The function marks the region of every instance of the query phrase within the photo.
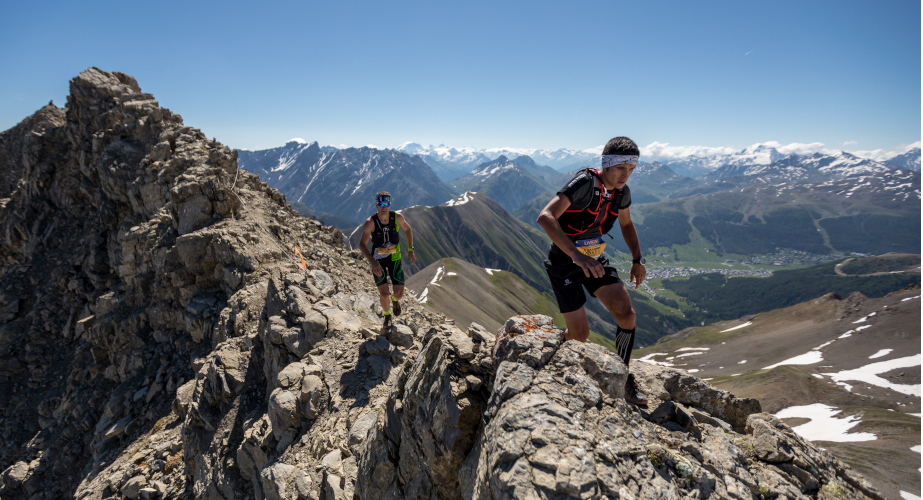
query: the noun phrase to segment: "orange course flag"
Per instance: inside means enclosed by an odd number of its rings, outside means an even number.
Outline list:
[[[302,266],[305,270],[306,268],[306,263],[303,256],[297,248],[297,246],[294,247],[294,252],[300,257],[301,257]]]

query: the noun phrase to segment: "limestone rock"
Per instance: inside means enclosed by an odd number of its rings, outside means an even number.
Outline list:
[[[662,390],[672,396],[647,415],[622,399],[627,369],[621,359],[598,346],[562,340],[561,332],[552,326],[549,318],[521,317],[512,319],[497,336],[497,367],[489,402],[465,405],[476,401],[468,377],[490,376],[480,361],[461,358],[447,336],[427,333],[427,346],[403,373],[381,419],[358,449],[359,463],[356,490],[361,498],[737,498],[822,496],[821,486],[828,485],[844,498],[876,497],[877,492],[859,480],[841,480],[850,474],[828,454],[803,440],[772,416],[757,413],[746,416],[744,435],[722,427],[716,413],[731,419],[745,412],[749,404],[730,395],[690,389],[695,383],[674,380],[674,371],[655,366],[646,371],[644,379],[668,381]],[[679,401],[694,399],[703,406],[693,407]]]
[[[269,398],[269,418],[272,425],[272,431],[274,436],[277,440],[282,438],[283,434],[290,429],[300,427],[300,425],[303,413],[299,398],[294,392],[280,388],[276,388],[271,394]]]
[[[326,398],[326,387],[321,379],[315,375],[307,375],[302,379],[301,386],[300,401],[303,408],[303,414],[305,418],[310,419],[317,418],[323,408],[322,406]]]
[[[645,363],[635,363],[632,368],[637,382],[647,390],[663,399],[675,401],[700,410],[715,418],[731,424],[737,432],[744,432],[749,415],[762,412],[758,401],[750,398],[737,398],[728,392],[719,390],[682,370],[665,369]]]
[[[336,291],[336,286],[331,276],[330,276],[325,272],[321,270],[313,270],[308,273],[312,281],[313,285],[322,295],[329,296],[333,295]]]
[[[414,339],[412,330],[407,325],[392,325],[385,333],[387,340],[392,344],[402,347],[409,347],[413,345]]]
[[[307,343],[308,350],[325,337],[328,327],[328,322],[326,316],[316,311],[311,311],[301,320],[301,326],[304,336],[300,339]]]
[[[368,353],[374,355],[385,355],[389,354],[391,349],[391,345],[386,338],[379,336],[374,339],[369,341],[365,344],[365,348]]]
[[[359,444],[364,441],[370,429],[374,427],[378,420],[378,411],[370,411],[355,421],[350,429],[349,440],[349,445],[354,446]]]
[[[300,391],[301,383],[302,379],[308,374],[308,365],[302,362],[295,362],[288,365],[277,374],[276,379],[277,387],[293,391]]]
[[[280,500],[294,498],[298,498],[298,491],[295,482],[299,475],[299,471],[296,467],[283,463],[277,463],[261,471],[261,477],[263,489],[267,500]]]
[[[147,483],[146,479],[142,476],[137,476],[128,480],[120,489],[121,494],[126,497],[133,500],[139,498],[141,490]]]

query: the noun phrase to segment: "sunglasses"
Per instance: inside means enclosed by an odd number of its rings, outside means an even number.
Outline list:
[[[385,201],[383,202],[377,202],[377,205],[380,207],[389,207],[390,205],[390,201]]]

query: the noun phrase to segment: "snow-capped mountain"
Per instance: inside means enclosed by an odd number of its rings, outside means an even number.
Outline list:
[[[515,161],[501,155],[495,160],[481,164],[473,170],[459,177],[452,182],[452,186],[459,191],[473,191],[485,194],[507,210],[511,212],[539,194],[549,190],[553,187],[539,176],[528,171]]]
[[[805,158],[838,157],[833,162],[841,166],[863,161],[876,162],[889,168],[916,171],[920,171],[920,164],[921,152],[920,148],[914,148],[902,154],[896,155],[887,160],[881,161],[869,159],[844,151],[836,153],[815,153],[811,155],[787,155],[770,146],[762,144],[749,147],[737,153],[702,156],[691,155],[681,159],[665,163],[677,173],[685,176],[702,178],[703,174],[722,170],[723,176],[736,175],[751,175],[759,170],[752,170],[751,167],[757,167],[771,164],[790,156]]]
[[[262,180],[286,195],[288,200],[302,203],[313,209],[359,222],[374,211],[375,193],[382,190],[391,192],[394,200],[394,210],[416,205],[437,205],[453,197],[455,193],[450,186],[441,181],[421,159],[393,150],[380,150],[368,147],[340,149],[320,147],[317,142],[290,141],[282,147],[258,151],[238,151],[239,166],[259,175]]]
[[[760,182],[772,183],[802,181],[818,181],[887,172],[891,168],[880,162],[855,156],[845,152],[830,155],[819,153],[803,156],[793,155],[777,157],[770,162],[748,163],[744,160],[737,163],[728,163],[710,172],[697,176],[698,180],[709,181],[732,176],[742,176],[756,179]]]
[[[883,176],[890,175],[896,170],[884,163],[860,157],[844,152],[834,154],[790,155],[767,164],[729,164],[695,177],[700,185],[673,193],[670,197],[675,198],[721,191],[759,184],[808,183],[821,183],[829,181],[847,179],[863,176]]]
[[[896,168],[914,171],[921,171],[921,148],[913,148],[907,152],[893,157],[883,162],[892,168]]]
[[[677,174],[667,166],[659,162],[647,163],[641,161],[634,171],[628,183],[631,189],[632,202],[637,204],[657,202],[670,197],[673,192],[690,188],[700,183],[702,181]]]
[[[786,157],[774,148],[761,144],[748,147],[739,152],[721,155],[699,156],[692,155],[679,160],[666,163],[674,172],[689,177],[693,177],[725,167],[734,167],[739,169],[757,165],[767,165]]]
[[[574,150],[562,148],[552,151],[534,149],[512,148],[502,148],[480,149],[472,147],[466,147],[456,148],[443,145],[435,146],[423,146],[417,143],[407,142],[394,149],[409,155],[416,155],[421,157],[442,180],[451,180],[474,169],[480,164],[492,161],[501,156],[512,158],[520,156],[528,156],[539,165],[547,165],[557,170],[562,171],[572,170],[583,163],[592,164],[598,161],[599,153],[594,150]]]

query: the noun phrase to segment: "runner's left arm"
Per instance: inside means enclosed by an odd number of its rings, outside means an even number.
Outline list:
[[[408,248],[407,252],[412,264],[416,263],[415,253],[413,249],[413,237],[412,230],[410,226],[405,219],[402,214],[397,214],[396,221],[399,226],[405,230],[407,236]]]
[[[624,240],[630,251],[633,259],[640,259],[642,254],[636,228],[631,220],[629,208],[626,207],[619,210],[618,219]],[[644,280],[646,276],[646,269],[644,265],[639,263],[635,264],[631,266],[629,283],[634,283],[636,290]]]

